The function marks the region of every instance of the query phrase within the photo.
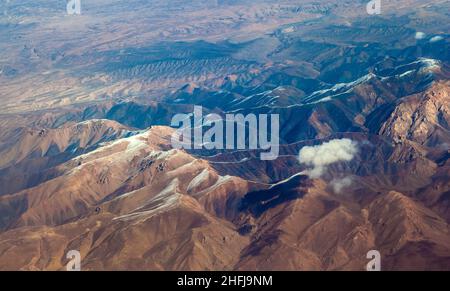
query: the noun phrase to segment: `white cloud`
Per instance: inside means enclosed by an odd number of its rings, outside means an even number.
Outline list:
[[[342,192],[342,190],[350,186],[352,186],[351,185],[353,181],[351,177],[344,177],[346,178],[338,179],[333,179],[330,183],[331,187],[333,188],[334,192],[338,194]]]
[[[416,40],[421,40],[425,38],[426,36],[427,35],[423,32],[416,32],[415,37]]]
[[[338,162],[345,161],[351,161],[354,157],[358,150],[357,143],[349,139],[335,139],[317,146],[306,146],[301,149],[299,155],[299,162],[306,165],[311,168],[307,172],[311,178],[318,178],[323,175],[328,165]]]

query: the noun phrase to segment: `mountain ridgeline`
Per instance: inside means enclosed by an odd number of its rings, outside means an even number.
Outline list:
[[[0,270],[66,270],[68,251],[79,250],[84,270],[366,270],[368,250],[380,251],[382,270],[450,270],[450,72],[448,3],[401,0],[386,4],[381,15],[367,15],[364,1],[245,1],[150,1],[124,1],[107,0],[87,4],[76,24],[42,1],[27,2],[22,7],[0,4],[9,14],[0,20],[0,43],[6,57],[0,60],[0,265]],[[280,123],[278,159],[260,160],[261,149],[175,149],[172,144],[172,118],[178,114],[192,114],[195,106],[202,106],[204,115],[213,113],[223,117],[229,114],[278,114]],[[52,22],[31,13],[23,7],[36,7],[52,16]],[[129,10],[132,5],[143,13]]]

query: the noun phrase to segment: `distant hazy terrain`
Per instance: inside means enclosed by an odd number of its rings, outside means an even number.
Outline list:
[[[84,0],[82,4],[82,16],[67,16],[64,1],[1,1],[0,35],[2,55],[0,61],[2,87],[0,93],[3,113],[32,110],[96,100],[137,98],[154,99],[189,82],[203,83],[211,87],[228,75],[235,74],[244,76],[276,64],[287,64],[304,61],[316,66],[311,60],[330,49],[352,45],[357,49],[371,43],[373,47],[364,51],[369,55],[380,54],[383,48],[398,49],[415,43],[414,36],[418,29],[430,35],[448,32],[448,16],[432,0],[430,5],[417,1],[389,1],[389,6],[383,7],[385,15],[371,17],[366,14],[365,1],[320,1],[282,1],[275,4],[267,1],[96,1]]]

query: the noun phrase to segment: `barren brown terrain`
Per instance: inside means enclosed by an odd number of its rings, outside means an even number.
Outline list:
[[[114,0],[82,1],[82,15],[67,15],[63,1],[4,1],[0,2],[0,219],[0,270],[66,270],[68,251],[80,251],[82,270],[259,270],[366,270],[368,251],[380,251],[382,270],[450,270],[450,108],[449,1],[384,0],[381,15],[368,15],[365,1],[218,0],[172,1]],[[260,160],[261,150],[176,149],[170,141],[176,129],[170,126],[175,114],[192,114],[194,106],[202,106],[204,114],[278,114],[280,121],[279,157],[274,160]]]

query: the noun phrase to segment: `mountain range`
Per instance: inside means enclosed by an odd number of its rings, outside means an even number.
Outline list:
[[[61,1],[37,1],[7,2],[0,3],[0,50],[0,128],[0,270],[66,270],[68,251],[79,250],[84,270],[366,270],[368,251],[380,251],[382,270],[450,270],[450,108],[449,1],[398,0],[383,4],[381,15],[368,15],[365,1],[246,1],[126,1],[106,0],[83,3],[82,15],[67,16]],[[259,159],[261,150],[175,149],[170,141],[176,129],[170,125],[175,114],[192,114],[194,106],[202,106],[204,114],[278,114],[280,118],[279,158],[268,161]]]

